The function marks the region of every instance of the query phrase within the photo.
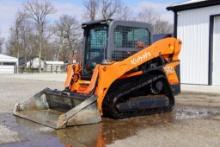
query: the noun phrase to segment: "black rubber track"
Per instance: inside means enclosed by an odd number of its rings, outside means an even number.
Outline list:
[[[105,117],[109,117],[111,118],[118,119],[130,117],[143,115],[147,115],[164,112],[171,111],[173,106],[174,106],[175,101],[169,84],[165,75],[162,71],[150,71],[150,72],[143,75],[130,78],[116,81],[110,88],[104,100],[103,105],[103,113]],[[151,109],[146,108],[145,110],[138,110],[134,111],[134,110],[126,112],[120,112],[117,109],[116,105],[127,101],[131,98],[142,96],[149,96],[149,99],[154,99],[154,97],[158,97],[158,95],[166,96],[168,98],[169,102],[169,103],[168,107],[166,107]],[[159,94],[155,95],[152,92],[151,87],[157,80],[161,80],[163,84],[163,89]]]

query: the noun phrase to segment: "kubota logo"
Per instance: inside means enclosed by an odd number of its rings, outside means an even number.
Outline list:
[[[130,63],[134,65],[141,63],[145,61],[152,56],[150,52],[145,52],[144,54],[135,58],[132,58],[132,59]]]

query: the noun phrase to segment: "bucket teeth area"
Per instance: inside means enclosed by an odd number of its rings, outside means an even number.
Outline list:
[[[26,102],[16,104],[15,108],[14,109],[14,115],[18,116],[25,119],[30,120],[37,123],[57,129],[64,128],[68,126],[88,124],[97,123],[101,121],[101,117],[98,110],[97,111],[96,102],[97,97],[93,95],[89,96],[84,96],[80,97],[78,94],[77,96],[73,94],[64,93],[61,91],[56,90],[52,90],[48,88],[46,88],[32,97],[25,101]]]

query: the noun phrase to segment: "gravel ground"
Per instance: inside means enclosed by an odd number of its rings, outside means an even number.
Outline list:
[[[0,125],[0,144],[1,144],[5,143],[3,144],[9,143],[22,141],[21,140],[19,137],[18,133],[14,131],[8,129],[7,127]]]
[[[220,141],[220,95],[190,93],[183,93],[176,98],[177,104],[173,112],[164,114],[119,120],[103,119],[102,123],[96,125],[80,126],[57,131],[13,116],[12,113],[15,103],[22,101],[33,95],[35,93],[47,87],[58,89],[63,89],[63,81],[65,78],[65,74],[26,74],[24,75],[0,75],[0,82],[0,146],[21,146],[34,147],[38,146],[42,147],[47,146],[80,146],[84,147],[87,146],[103,146],[125,147],[129,146],[144,147],[162,147],[192,147],[196,146],[203,147],[219,147]]]
[[[18,102],[22,101],[32,96],[37,92],[47,87],[59,89],[63,89],[63,82],[56,82],[59,81],[64,81],[62,80],[66,78],[64,74],[37,74],[29,75],[31,74],[26,74],[24,75],[8,75],[10,76],[2,75],[0,78],[0,101],[2,102],[0,105],[0,112],[11,112],[15,103]],[[46,80],[47,76],[49,80],[47,82]]]
[[[63,84],[62,82],[52,82],[54,79],[54,81],[58,81],[60,78],[61,80],[66,76],[63,74],[54,75],[44,74],[37,74],[29,75],[31,74],[26,74],[24,75],[1,75],[0,80],[0,99],[1,103],[0,104],[0,115],[11,114],[13,110],[14,106],[17,102],[20,102],[25,100],[32,96],[35,93],[47,87],[61,89],[63,88]],[[7,125],[8,118],[4,118],[0,118],[0,144],[3,144],[16,142],[20,142],[23,140],[17,132],[9,129]],[[48,77],[50,81],[46,81],[46,77]],[[12,116],[10,115],[10,117],[14,117]],[[14,126],[9,126],[12,127]]]
[[[146,147],[197,147],[195,146],[202,147],[219,147],[220,141],[220,121],[212,120],[194,119],[192,120],[185,120],[181,122],[179,122],[175,124],[168,124],[160,126],[152,127],[144,129],[138,132],[135,136],[129,137],[125,139],[116,141],[112,144],[108,146],[110,147],[116,147],[114,146],[121,147],[135,146]]]
[[[40,73],[42,74],[35,73],[31,74],[27,73],[23,74],[16,74],[4,75],[6,74],[1,75],[1,78],[4,79],[4,78],[8,79],[8,78],[12,79],[16,79],[31,80],[45,81],[62,82],[65,80],[66,73]]]

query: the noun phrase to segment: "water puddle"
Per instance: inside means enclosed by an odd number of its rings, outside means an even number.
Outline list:
[[[126,119],[119,120],[115,120],[104,118],[102,123],[91,125],[71,127],[66,129],[56,131],[52,129],[39,125],[35,123],[18,118],[10,114],[0,114],[0,125],[6,126],[10,130],[18,132],[19,138],[23,141],[9,144],[2,144],[1,146],[6,147],[13,146],[20,147],[41,146],[39,147],[50,146],[57,147],[61,146],[70,147],[103,147],[107,145],[112,143],[117,140],[126,138],[135,135],[139,131],[146,128],[151,127],[171,125],[179,122],[184,120],[191,119],[204,118],[204,119],[220,115],[220,108],[207,108],[195,106],[187,106],[177,105],[173,112],[148,116],[138,117]]]

